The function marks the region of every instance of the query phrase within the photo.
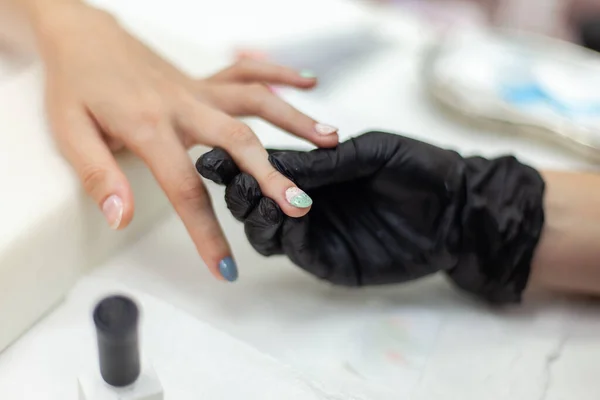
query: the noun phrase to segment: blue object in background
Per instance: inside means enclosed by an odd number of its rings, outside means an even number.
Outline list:
[[[503,84],[500,88],[501,97],[507,102],[513,105],[520,106],[546,105],[550,107],[555,111],[566,116],[587,116],[600,115],[600,103],[586,104],[568,104],[548,93],[536,82],[529,82],[518,84]]]

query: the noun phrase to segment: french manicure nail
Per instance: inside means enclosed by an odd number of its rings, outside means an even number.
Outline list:
[[[227,281],[232,282],[237,280],[238,276],[238,271],[236,263],[232,257],[226,257],[219,262],[219,270],[221,274]]]
[[[315,131],[320,135],[325,136],[330,135],[338,131],[339,130],[335,127],[329,125],[318,123],[315,126]]]
[[[303,70],[300,72],[300,76],[307,79],[312,79],[316,78],[316,76],[312,71],[308,70]]]
[[[115,230],[118,229],[121,223],[124,209],[122,200],[119,196],[115,195],[110,195],[104,202],[102,206],[102,211],[110,227]]]
[[[300,189],[296,187],[290,187],[285,191],[286,200],[293,206],[299,208],[308,208],[313,204],[312,200],[305,192]]]

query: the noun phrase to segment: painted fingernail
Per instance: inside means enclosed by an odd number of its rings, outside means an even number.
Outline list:
[[[232,257],[226,257],[219,262],[219,270],[221,274],[227,281],[232,282],[236,281],[238,277],[238,271],[236,263]]]
[[[312,71],[308,70],[303,70],[300,72],[300,76],[307,79],[312,79],[316,78],[316,76]]]
[[[110,195],[104,202],[102,206],[102,211],[110,227],[115,230],[118,229],[121,223],[124,209],[122,200],[119,196],[115,195]]]
[[[320,135],[325,136],[330,135],[338,131],[339,130],[335,127],[329,125],[318,123],[315,126],[315,131]]]
[[[311,206],[313,202],[311,198],[302,190],[296,187],[290,187],[285,191],[286,200],[293,206],[299,208],[307,208]]]

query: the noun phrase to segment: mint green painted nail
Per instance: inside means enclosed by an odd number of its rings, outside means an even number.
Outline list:
[[[312,200],[305,192],[294,197],[290,202],[293,206],[300,208],[307,208],[311,206],[313,202],[312,201]]]
[[[312,71],[308,70],[302,70],[300,73],[300,75],[304,78],[311,79],[316,78],[316,76]]]
[[[299,208],[307,208],[311,206],[313,202],[311,198],[305,192],[300,189],[296,187],[292,187],[287,189],[285,194],[286,196],[286,200],[293,206]]]

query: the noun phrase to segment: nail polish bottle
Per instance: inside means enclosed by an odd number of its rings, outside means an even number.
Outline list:
[[[162,386],[155,372],[149,365],[142,369],[140,357],[138,328],[139,310],[134,301],[124,296],[110,296],[98,303],[93,312],[93,320],[95,325],[99,360],[99,371],[85,373],[78,377],[79,400],[164,400],[164,395]]]

